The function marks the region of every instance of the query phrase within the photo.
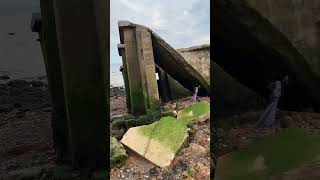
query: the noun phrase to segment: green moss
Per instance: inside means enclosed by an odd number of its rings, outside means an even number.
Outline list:
[[[221,159],[219,159],[219,168],[217,172],[217,179],[228,180],[236,179],[241,180],[269,180],[271,177],[280,175],[288,171],[298,167],[309,161],[311,161],[320,156],[320,135],[311,135],[306,132],[308,130],[300,129],[285,129],[275,135],[258,140],[254,143],[248,146],[246,149],[234,152],[225,156]],[[258,166],[262,167],[261,164],[263,164],[264,169],[251,171],[249,170]]]
[[[141,126],[139,127],[140,132],[150,138],[153,138],[159,141],[165,145],[171,148],[174,152],[178,151],[178,150],[188,136],[188,124],[195,118],[205,114],[209,112],[209,104],[200,102],[193,105],[181,111],[183,111],[183,112],[181,116],[177,119],[171,116],[163,117],[158,121],[149,125]],[[186,113],[187,114],[191,111],[193,111],[193,115],[192,117],[183,115]]]
[[[160,100],[154,98],[150,98],[149,101],[150,105],[150,109],[153,110],[161,112],[160,111],[160,107],[161,103],[160,105]]]
[[[141,101],[141,99],[144,99],[144,96],[141,88],[132,88],[130,89],[131,93],[130,91],[131,103],[131,107],[133,114],[144,114],[146,111],[146,106],[144,101]]]
[[[140,132],[144,134],[145,136],[158,140],[162,143],[167,146],[175,152],[178,151],[178,150],[188,136],[187,129],[188,119],[184,119],[178,120],[175,118],[168,116],[170,117],[164,117],[162,118],[158,121],[152,124],[148,125],[142,126],[139,128]]]
[[[164,117],[168,116],[175,117],[175,114],[173,110],[169,110],[162,112],[162,114],[163,118]]]
[[[125,150],[122,144],[118,143],[118,142],[115,137],[110,137],[110,167],[112,168],[119,164],[120,164],[124,163],[127,158],[127,155]]]
[[[209,103],[201,102],[194,104],[189,107],[186,108],[180,111],[179,110],[178,117],[176,118],[180,119],[178,118],[188,117],[194,119],[198,117],[206,114],[210,112],[210,107]]]

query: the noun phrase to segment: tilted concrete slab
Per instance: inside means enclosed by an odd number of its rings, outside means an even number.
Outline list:
[[[215,178],[221,180],[278,180],[278,178],[288,175],[288,172],[296,171],[308,163],[315,161],[320,160],[320,136],[319,131],[316,133],[303,129],[283,129],[283,130],[272,136],[257,140],[246,148],[230,153],[219,158],[217,162],[217,166]]]
[[[174,158],[176,153],[180,147],[188,137],[187,126],[181,122],[179,123],[176,118],[170,117],[165,117],[154,123],[149,125],[130,128],[123,137],[121,141],[124,145],[141,155],[151,162],[161,167],[169,166]],[[159,135],[164,139],[155,138],[154,139],[153,134]],[[168,138],[172,140],[172,144],[168,144],[167,142]]]
[[[152,36],[152,41],[154,57],[155,63],[169,74],[173,78],[185,87],[191,91],[193,91],[195,86],[200,85],[201,87],[198,94],[210,95],[210,86],[208,82],[202,77],[200,73],[196,70],[173,48],[154,32],[150,28],[140,25],[132,23],[128,21],[119,21],[118,26],[119,24],[120,38],[121,43],[124,43],[124,39],[122,31],[127,27],[138,27],[146,30],[150,32]]]
[[[180,113],[180,118],[176,119],[176,118],[170,116],[161,118],[161,119],[153,124],[130,128],[123,137],[121,141],[124,145],[141,155],[151,162],[161,167],[165,167],[170,165],[173,160],[175,155],[188,137],[188,125],[192,120],[206,115],[211,112],[209,112],[210,105],[207,103],[197,103],[187,108],[186,108],[184,112]],[[193,116],[189,116],[190,113]]]
[[[186,88],[193,92],[193,90],[196,85],[200,85],[201,87],[199,91],[199,94],[210,95],[210,85],[201,74],[197,71],[184,59],[180,53],[179,53],[159,36],[153,31],[152,36],[154,48],[155,60],[156,64],[160,66],[163,69],[172,77],[176,80]]]

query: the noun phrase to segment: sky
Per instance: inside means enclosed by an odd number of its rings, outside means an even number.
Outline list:
[[[110,56],[111,64],[121,64],[121,58],[118,54],[117,45],[119,43],[118,24],[118,20],[126,20],[149,27],[175,48],[181,48],[210,43],[210,0],[111,0],[110,9],[110,41]],[[36,76],[45,74],[45,70],[40,45],[36,40],[38,37],[37,33],[31,32],[30,27],[31,16],[33,12],[40,12],[39,0],[0,0],[0,74],[5,71],[12,75],[17,74],[21,76]],[[118,67],[114,67],[113,72],[120,76],[121,74],[118,69]],[[15,33],[14,37],[7,34],[9,33]]]
[[[117,45],[120,42],[118,28],[118,20],[127,20],[137,24],[141,24],[150,28],[174,48],[182,48],[205,44],[210,44],[210,0],[111,0],[110,11],[111,9],[110,16],[110,46],[111,64],[116,64],[121,63],[121,58],[118,54]]]

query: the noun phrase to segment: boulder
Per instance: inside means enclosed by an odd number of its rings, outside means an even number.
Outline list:
[[[127,158],[126,150],[124,149],[123,145],[118,142],[115,137],[110,137],[110,166],[111,168],[116,167],[114,166],[124,163]]]

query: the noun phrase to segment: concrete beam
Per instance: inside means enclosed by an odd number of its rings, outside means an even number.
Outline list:
[[[67,158],[69,150],[68,131],[66,109],[65,103],[63,82],[61,68],[61,60],[59,56],[59,51],[56,32],[56,28],[54,12],[53,5],[53,0],[41,0],[40,3],[41,13],[41,17],[39,17],[40,14],[33,15],[33,20],[31,23],[31,27],[35,32],[39,32],[41,46],[46,72],[53,110],[51,123],[52,127],[52,131],[54,146],[59,161]]]
[[[102,0],[71,0],[67,1],[63,0],[54,0],[54,6],[58,39],[62,69],[64,88],[64,93],[66,100],[66,106],[68,118],[70,147],[71,157],[70,161],[74,167],[89,168],[101,167],[106,168],[108,155],[106,151],[108,147],[107,142],[108,115],[106,98],[107,81],[109,77],[108,68],[109,54],[109,44],[108,35],[109,29],[107,25],[109,18],[107,18],[109,2]]]
[[[141,27],[137,27],[136,30],[137,47],[138,57],[141,69],[141,74],[142,76],[144,93],[146,105],[148,109],[153,110],[160,110],[160,101],[159,97],[157,81],[156,77],[155,66],[153,50],[152,44],[151,33],[146,30],[146,29]]]
[[[127,69],[129,89],[130,89],[131,108],[131,112],[134,114],[145,114],[146,112],[146,107],[144,99],[143,89],[142,82],[141,72],[137,50],[137,42],[136,38],[135,27],[127,26],[129,27],[119,27],[120,31],[121,37],[123,37],[123,43],[125,47],[125,62]]]
[[[126,94],[126,101],[128,113],[132,113],[131,98],[130,92],[130,88],[128,76],[128,70],[127,63],[125,57],[126,59],[124,44],[118,44],[118,51],[120,56],[122,56],[122,62],[123,66],[121,68],[122,73],[124,81]]]

